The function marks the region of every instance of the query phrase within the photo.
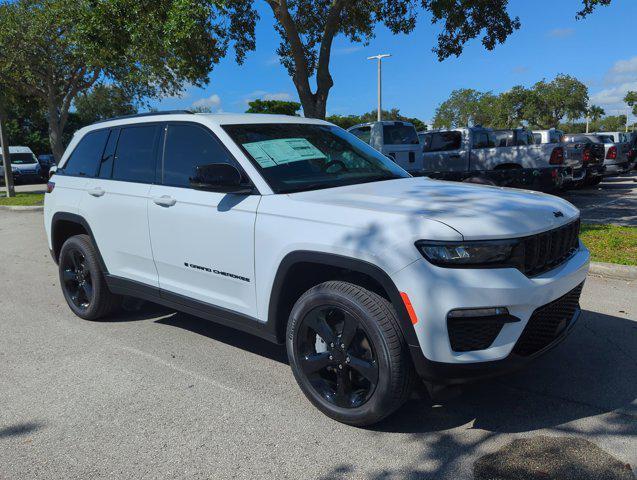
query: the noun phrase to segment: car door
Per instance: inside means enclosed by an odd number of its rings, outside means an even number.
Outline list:
[[[447,131],[443,132],[435,132],[426,134],[423,149],[423,162],[425,171],[434,172],[464,172],[468,170],[467,159],[467,151],[463,149],[462,132],[458,131]]]
[[[155,179],[156,164],[162,131],[160,123],[129,125],[111,129],[96,177],[89,180],[80,207],[91,228],[109,273],[113,275],[154,287],[158,287],[158,278],[152,254],[148,224],[148,201],[150,188]]]
[[[236,161],[213,133],[202,124],[184,123],[166,123],[162,162],[158,182],[151,187],[149,205],[149,220],[154,260],[158,272],[161,295],[176,301],[196,300],[205,304],[220,307],[256,317],[256,296],[254,272],[254,231],[259,195],[242,195],[192,189],[189,182],[197,166],[218,163],[229,163],[239,167]]]

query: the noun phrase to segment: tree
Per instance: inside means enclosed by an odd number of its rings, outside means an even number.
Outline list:
[[[249,107],[246,113],[277,114],[285,115],[298,116],[297,113],[301,107],[300,103],[292,101],[268,100],[255,99],[255,100],[248,102]]]
[[[0,81],[27,95],[37,98],[46,108],[50,143],[53,154],[59,161],[64,149],[63,134],[69,118],[71,106],[79,94],[104,81],[115,83],[132,97],[138,99],[177,93],[186,81],[199,86],[206,84],[211,68],[226,54],[229,44],[233,43],[237,60],[242,62],[246,50],[254,48],[254,35],[240,29],[232,19],[242,9],[245,2],[230,0],[223,2],[188,0],[105,0],[98,2],[90,0],[0,0],[0,50],[2,57],[0,64]],[[251,16],[242,16],[244,24],[251,27]]]
[[[377,119],[377,113],[376,109],[361,115],[349,115],[345,116],[336,114],[326,117],[326,120],[339,126],[342,128],[347,129],[355,125],[362,123],[375,122]],[[408,122],[413,124],[417,131],[422,131],[427,129],[427,125],[421,120],[417,118],[403,116],[398,108],[393,108],[389,111],[385,110],[382,111],[382,118],[385,120],[392,120]]]
[[[449,99],[440,104],[437,108],[434,116],[433,123],[434,128],[441,128],[445,127],[450,128],[463,127],[472,123],[490,127],[497,108],[497,97],[490,92],[483,93],[473,89],[460,89],[452,91]]]
[[[588,109],[587,111],[587,115],[589,119],[593,122],[595,122],[599,121],[601,117],[605,115],[605,113],[604,109],[600,107],[595,105],[591,105]]]
[[[625,97],[624,96],[624,101],[628,106],[632,107],[632,111],[633,115],[637,115],[637,91],[628,91]]]
[[[606,116],[599,121],[594,127],[594,131],[622,131],[625,129],[627,122],[627,116],[623,114],[621,115],[612,115]]]
[[[536,127],[540,129],[547,129],[557,127],[564,118],[571,120],[579,119],[586,114],[588,102],[588,90],[587,86],[572,76],[559,74],[553,81],[542,80],[534,85],[529,92],[527,103],[524,108],[524,117],[532,127]]]
[[[135,114],[138,110],[131,95],[121,87],[115,85],[103,84],[96,84],[92,89],[86,92],[79,93],[74,102],[75,109],[80,123],[90,124],[100,120],[126,115]]]
[[[376,25],[382,24],[395,34],[408,34],[415,28],[419,16],[428,16],[427,20],[443,26],[433,50],[441,61],[451,56],[460,56],[467,41],[480,37],[484,47],[491,51],[522,25],[518,17],[511,18],[507,9],[509,0],[270,0],[266,0],[275,17],[275,29],[282,39],[277,51],[295,86],[306,117],[325,118],[328,95],[334,83],[330,70],[330,63],[333,40],[340,34],[352,43],[368,44],[375,34]],[[253,5],[257,2],[233,0],[245,7],[236,11],[232,21],[247,35],[254,35],[254,19],[259,17]],[[582,0],[582,9],[578,13],[578,18],[584,18],[600,5],[608,5],[611,0]],[[315,83],[314,89],[311,83],[312,78]]]

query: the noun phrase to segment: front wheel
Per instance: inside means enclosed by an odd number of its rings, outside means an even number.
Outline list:
[[[292,371],[300,387],[309,400],[326,415],[340,422],[358,426],[370,425],[378,422],[399,408],[409,396],[413,384],[414,372],[399,325],[395,311],[387,300],[374,293],[356,285],[340,281],[329,281],[314,287],[301,296],[292,309],[287,329],[286,345]]]

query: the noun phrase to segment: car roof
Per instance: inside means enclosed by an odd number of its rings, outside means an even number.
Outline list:
[[[247,114],[225,113],[207,114],[209,113],[195,113],[184,111],[177,112],[155,112],[104,120],[85,127],[77,131],[76,134],[82,134],[98,129],[155,122],[187,121],[211,125],[254,124],[307,124],[332,125],[324,120],[296,116],[265,114]]]
[[[29,147],[23,146],[9,146],[9,153],[33,153],[31,149]]]
[[[357,128],[367,126],[371,126],[376,124],[389,125],[401,124],[413,126],[414,125],[410,122],[399,120],[385,120],[378,122],[379,121],[368,122],[357,124],[352,126],[347,129],[349,130],[355,128]]]

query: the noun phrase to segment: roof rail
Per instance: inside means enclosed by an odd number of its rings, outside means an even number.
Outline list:
[[[93,123],[93,125],[116,120],[136,118],[142,117],[155,116],[167,115],[176,114],[194,114],[194,112],[187,110],[168,110],[166,111],[146,112],[142,113],[127,115],[119,116],[101,120]]]

